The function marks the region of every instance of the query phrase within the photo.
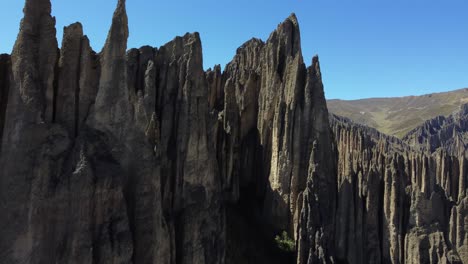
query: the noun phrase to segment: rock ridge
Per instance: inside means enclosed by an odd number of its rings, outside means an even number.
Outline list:
[[[201,37],[198,33],[188,33],[157,48],[148,46],[126,50],[129,33],[125,0],[118,0],[105,45],[99,54],[92,50],[82,25],[78,22],[65,27],[61,50],[57,45],[55,25],[49,0],[27,0],[17,40],[11,55],[0,55],[0,201],[1,225],[0,257],[4,263],[374,263],[468,263],[468,247],[465,228],[467,202],[466,107],[457,115],[430,121],[401,140],[328,113],[318,55],[307,68],[302,56],[300,28],[296,16],[292,14],[277,26],[266,41],[251,39],[238,48],[232,61],[222,71],[219,64],[204,72]],[[294,245],[292,252],[279,248],[274,238],[284,231]]]

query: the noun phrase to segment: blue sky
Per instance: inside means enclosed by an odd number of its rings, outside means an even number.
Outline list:
[[[468,1],[464,0],[237,0],[182,0],[160,1],[127,0],[130,32],[128,47],[138,47],[146,44],[159,47],[177,35],[197,31],[201,33],[205,68],[218,64],[224,65],[231,60],[237,48],[244,42],[253,37],[267,39],[271,31],[291,13],[296,13],[300,24],[304,61],[309,65],[313,54],[319,54],[327,98],[355,99],[359,98],[416,95],[468,87]],[[60,45],[63,26],[78,21],[82,23],[94,49],[100,52],[107,34],[117,0],[86,0],[76,1],[52,0],[53,14],[57,20],[57,35]],[[0,53],[10,53],[17,35],[24,2],[20,0],[0,0],[2,11],[0,18]]]

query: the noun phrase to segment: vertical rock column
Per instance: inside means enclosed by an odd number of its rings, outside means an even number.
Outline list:
[[[306,153],[309,158],[307,169],[308,174],[305,190],[298,197],[299,215],[297,231],[297,242],[298,258],[297,263],[330,263],[334,262],[335,224],[335,219],[337,192],[337,173],[336,168],[337,156],[332,134],[329,123],[319,63],[318,57],[314,57],[311,65],[308,70],[307,80],[304,91],[305,99],[305,104],[304,119],[309,121],[304,123],[310,125],[310,135],[307,141],[302,143],[310,146]]]
[[[100,71],[100,67],[98,58],[94,51],[91,49],[89,41],[87,37],[83,35],[82,25],[77,22],[64,28],[64,33],[58,66],[57,86],[56,93],[55,122],[64,126],[71,137],[75,137],[83,126],[89,115],[91,108],[94,104],[98,90]]]
[[[301,148],[307,147],[307,143],[300,138],[300,130],[302,122],[300,104],[302,91],[304,88],[306,71],[301,52],[299,26],[296,16],[291,14],[269,37],[262,52],[262,66],[261,87],[259,93],[259,105],[257,126],[259,131],[261,143],[264,150],[264,171],[268,177],[270,186],[267,190],[264,209],[265,219],[276,219],[269,223],[276,232],[286,230],[292,233],[293,229],[292,216],[296,209],[296,200],[299,188],[304,190],[305,186],[297,186],[300,176],[298,166],[301,159],[300,154]]]
[[[80,68],[79,83],[78,114],[75,113],[75,117],[77,114],[76,130],[79,132],[84,126],[89,116],[97,95],[100,75],[100,69],[99,58],[96,54],[91,48],[89,40],[87,36],[83,36],[81,40],[80,63],[79,70]]]
[[[145,74],[147,70],[147,62],[154,57],[152,48],[148,47],[139,51],[135,62],[136,76],[127,76],[133,72],[128,67],[129,63],[127,54],[128,22],[124,0],[119,0],[113,16],[112,23],[105,45],[100,55],[100,71],[99,86],[94,104],[91,109],[87,123],[92,128],[104,133],[111,143],[112,155],[122,166],[122,177],[130,227],[133,241],[133,253],[132,258],[135,263],[151,263],[155,261],[159,263],[169,263],[173,257],[170,252],[172,243],[162,210],[160,182],[161,173],[160,169],[158,139],[155,132],[150,132],[145,130],[158,127],[159,120],[152,119],[155,107],[154,102],[155,88],[151,83],[156,81],[149,75],[147,84],[145,80]],[[135,81],[132,86],[128,85],[130,79]],[[148,137],[144,135],[154,135]],[[87,101],[92,104],[91,100]]]
[[[384,185],[383,218],[384,216],[383,233],[384,240],[383,243],[383,250],[382,255],[385,261],[393,263],[398,263],[402,262],[404,258],[403,245],[405,232],[406,232],[404,224],[405,210],[407,209],[404,205],[406,197],[405,196],[405,175],[401,166],[402,166],[401,156],[394,154],[393,157],[388,157],[387,167],[385,171],[384,181]]]
[[[46,253],[53,247],[52,236],[47,236],[52,227],[48,222],[52,216],[47,198],[51,192],[50,179],[56,176],[54,168],[64,157],[63,153],[68,145],[67,137],[59,127],[48,131],[53,116],[54,100],[54,71],[57,59],[57,46],[55,24],[55,20],[51,15],[51,4],[49,0],[26,0],[24,10],[24,17],[21,22],[20,31],[14,47],[11,59],[12,75],[3,133],[3,140],[0,158],[0,196],[1,212],[0,224],[4,229],[0,243],[0,252],[12,252],[1,258],[6,263],[15,263],[28,262],[33,263],[50,262],[54,255]]]
[[[11,70],[11,57],[6,54],[1,54],[0,57],[0,152],[1,154],[1,149],[5,119],[5,117],[8,101],[8,97],[10,88]]]
[[[160,140],[156,147],[161,154],[160,159],[161,168],[163,204],[174,244],[173,252],[177,263],[222,263],[224,258],[224,227],[220,183],[217,174],[214,145],[208,144],[208,112],[207,85],[203,71],[201,42],[198,32],[179,37],[160,48],[156,55],[154,66],[157,70],[157,89],[156,113],[160,120]]]
[[[55,121],[65,126],[71,136],[74,137],[77,132],[77,125],[79,113],[79,109],[80,69],[81,64],[80,62],[82,46],[83,31],[80,23],[76,23],[64,28],[64,33],[59,62],[59,70],[58,85],[56,99],[56,108]]]
[[[101,69],[98,91],[94,106],[94,110],[90,120],[91,126],[99,130],[110,133],[118,139],[122,139],[125,135],[126,128],[132,119],[126,80],[126,54],[128,34],[128,20],[125,5],[125,0],[119,0],[113,16],[111,27],[109,31],[105,45],[100,55]]]
[[[19,112],[26,112],[24,118],[21,118],[21,122],[52,122],[54,103],[54,89],[53,85],[54,79],[54,72],[58,55],[55,25],[55,19],[50,15],[51,11],[51,4],[49,0],[43,0],[35,1],[29,0],[25,2],[24,13],[24,17],[21,22],[20,31],[12,53],[12,65],[14,82],[17,86],[13,96],[19,96],[18,101],[13,103],[19,107],[11,107]]]

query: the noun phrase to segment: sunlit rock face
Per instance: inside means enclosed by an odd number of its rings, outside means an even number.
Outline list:
[[[80,22],[65,27],[60,50],[56,39],[55,20],[50,14],[51,5],[49,0],[27,0],[17,40],[11,55],[0,55],[0,227],[1,263],[325,263],[468,263],[468,249],[465,229],[467,201],[466,107],[452,117],[440,118],[412,131],[402,140],[386,136],[375,130],[336,116],[329,116],[324,95],[319,59],[315,56],[307,68],[302,55],[299,25],[294,13],[279,25],[266,40],[252,39],[243,44],[222,71],[219,64],[204,72],[201,40],[198,33],[186,34],[158,48],[146,46],[134,50],[127,47],[129,32],[125,0],[118,1],[104,48],[100,53],[93,52]],[[279,248],[274,237],[285,231],[292,246],[292,252]]]

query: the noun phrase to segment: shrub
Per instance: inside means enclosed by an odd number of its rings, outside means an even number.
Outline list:
[[[278,247],[279,248],[283,251],[288,252],[294,252],[295,250],[295,243],[294,239],[290,238],[285,230],[281,233],[281,237],[280,235],[278,235],[275,237],[275,241]]]

